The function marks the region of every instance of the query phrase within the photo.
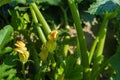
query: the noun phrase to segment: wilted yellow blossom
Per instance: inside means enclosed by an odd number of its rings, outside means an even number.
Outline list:
[[[26,63],[28,60],[29,56],[29,52],[27,51],[22,51],[25,53],[19,53],[19,57],[21,62]]]
[[[48,36],[48,42],[46,43],[48,51],[51,52],[53,52],[56,48],[56,40],[58,35],[58,31],[57,30],[53,30]]]
[[[13,50],[19,52],[19,56],[20,60],[22,63],[26,63],[28,60],[29,56],[29,52],[28,52],[26,47],[24,43],[21,41],[17,41],[15,44],[16,47],[18,47]]]
[[[15,44],[15,46],[19,47],[20,48],[26,47],[25,46],[25,44],[21,41],[17,41]]]
[[[56,40],[58,35],[58,31],[57,30],[53,30],[48,36],[48,40],[52,41]]]

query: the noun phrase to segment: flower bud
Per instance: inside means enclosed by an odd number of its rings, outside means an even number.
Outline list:
[[[53,52],[56,48],[57,43],[55,42],[57,41],[48,41],[46,45],[47,45],[47,48],[49,52]]]
[[[41,51],[39,55],[41,59],[41,60],[45,61],[46,60],[48,56],[48,52],[46,46],[44,44],[41,49]]]

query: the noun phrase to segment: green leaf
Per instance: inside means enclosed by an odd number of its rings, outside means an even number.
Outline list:
[[[32,3],[36,1],[37,0],[26,0],[28,4],[29,3]]]
[[[92,4],[88,10],[88,11],[90,14],[94,14],[103,15],[106,11],[111,12],[113,12],[116,8],[120,8],[120,0],[97,0],[96,2]]]
[[[27,24],[29,21],[29,17],[27,13],[25,13],[22,17],[19,12],[14,10],[11,10],[9,11],[12,17],[11,20],[11,24],[14,28],[16,30],[22,30],[26,29],[27,25]]]
[[[12,48],[8,47],[5,48],[5,45],[12,40],[11,33],[13,32],[13,28],[9,25],[5,26],[1,31],[0,29],[0,54],[2,54],[8,52],[12,50]]]
[[[46,2],[51,5],[59,5],[59,4],[61,0],[35,0],[38,1],[41,3],[45,3]]]
[[[35,0],[41,3],[48,3],[48,4],[57,6],[61,4],[61,3],[65,5],[66,5],[67,1],[68,0]],[[75,0],[75,3],[79,3],[84,0]],[[62,4],[62,6],[63,6],[63,5]]]
[[[115,55],[113,55],[110,59],[111,66],[113,67],[114,70],[115,68],[116,74],[112,76],[113,78],[113,80],[120,80],[120,61],[119,63],[120,59],[120,46],[119,46]]]
[[[15,2],[25,4],[26,2],[26,0],[14,0]]]
[[[9,54],[5,57],[4,62],[5,64],[11,66],[15,66],[17,62],[18,59],[18,55],[14,53],[10,53],[12,54]]]
[[[6,4],[13,2],[25,4],[26,2],[26,0],[0,0],[0,7]]]
[[[77,64],[77,58],[74,57],[76,56],[71,56],[71,55],[66,59],[66,63],[64,67],[65,80],[81,80],[82,78],[82,67],[81,66]]]
[[[24,18],[26,22],[30,22],[29,16],[28,13],[26,13],[23,15],[23,19]]]
[[[11,40],[12,40],[11,34],[13,30],[13,28],[9,25],[5,26],[1,31],[0,29],[0,49],[2,49],[5,45],[7,43]]]
[[[58,74],[61,75],[62,75],[62,74],[64,70],[60,65],[60,68],[58,68]]]
[[[90,21],[88,22],[92,23],[95,18],[95,15],[92,15],[88,13],[84,12],[82,13],[81,14],[81,19],[85,21],[86,22]]]
[[[19,28],[21,26],[20,22],[21,24],[20,16],[18,12],[19,11],[11,10],[9,12],[12,17],[11,20],[11,24],[14,28],[15,29]]]
[[[14,80],[15,78],[16,72],[16,70],[11,68],[13,67],[11,66],[9,66],[3,63],[4,64],[0,65],[0,80]],[[19,80],[17,77],[16,78],[18,80]]]
[[[1,50],[0,51],[0,56],[1,56],[6,53],[12,51],[12,48],[11,47],[7,47]]]
[[[0,7],[8,3],[14,1],[12,0],[0,0]]]
[[[79,3],[83,1],[84,0],[75,0],[75,3]]]

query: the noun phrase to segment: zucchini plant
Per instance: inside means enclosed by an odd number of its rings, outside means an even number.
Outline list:
[[[119,80],[119,65],[117,66],[119,58],[119,38],[118,41],[118,47],[116,51],[116,54],[107,59],[104,55],[104,47],[106,40],[107,33],[109,26],[109,21],[116,18],[119,18],[120,6],[120,1],[110,0],[104,0],[106,1],[98,0],[90,0],[92,1],[84,0],[42,0],[4,0],[0,2],[1,11],[0,16],[4,16],[2,17],[6,22],[3,24],[7,26],[0,30],[0,39],[1,37],[0,44],[0,63],[1,63],[0,67],[11,66],[9,73],[1,73],[4,75],[0,78],[4,80],[6,79],[10,80],[14,79],[21,80],[29,80],[27,79],[34,80],[95,80],[104,79],[104,75],[107,79],[115,80]],[[88,14],[102,20],[101,21],[97,33],[90,49],[88,49],[86,37],[83,30],[83,26],[84,20],[82,17],[89,17],[84,14]],[[107,76],[103,74],[106,73],[111,76]],[[8,6],[7,8],[4,6]],[[84,6],[83,8],[80,6]],[[12,47],[5,47],[10,46]],[[9,19],[11,20],[6,20]],[[75,36],[74,34],[75,31]],[[6,57],[4,58],[1,57]]]

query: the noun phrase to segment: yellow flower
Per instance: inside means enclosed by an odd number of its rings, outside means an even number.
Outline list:
[[[56,41],[58,35],[58,31],[57,30],[53,30],[48,36],[48,42],[46,44],[47,48],[49,52],[53,52],[56,48],[56,44],[57,46]]]
[[[14,49],[14,51],[19,52],[19,56],[20,60],[22,63],[26,63],[28,60],[29,56],[29,52],[28,52],[26,47],[24,43],[21,41],[17,41],[15,44],[16,47],[18,47]]]
[[[15,47],[16,46],[20,48],[22,48],[26,46],[22,41],[18,41],[15,43]]]
[[[22,52],[24,53],[19,53],[19,57],[21,62],[24,63],[26,63],[28,60],[29,56],[29,52],[27,51]]]
[[[53,30],[48,36],[48,40],[53,41],[57,39],[58,31],[57,30]]]

